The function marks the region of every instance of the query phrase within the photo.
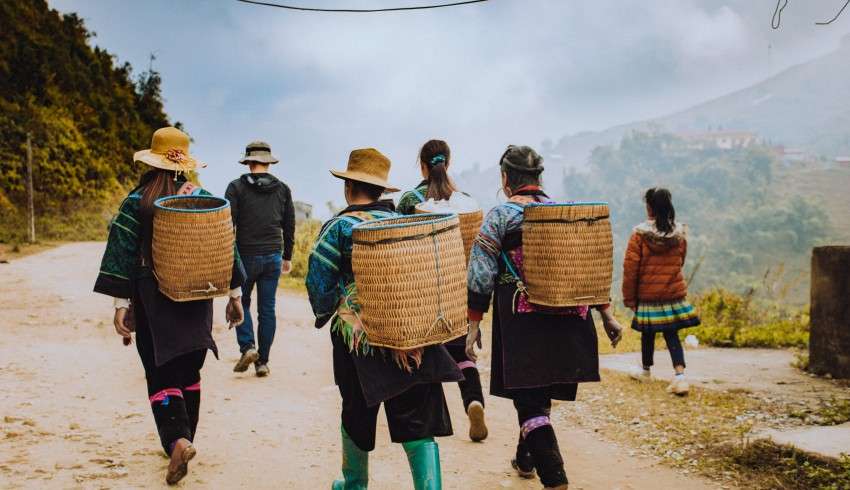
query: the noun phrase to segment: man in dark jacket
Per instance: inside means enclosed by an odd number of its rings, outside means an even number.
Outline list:
[[[230,201],[233,222],[236,229],[237,246],[246,270],[247,278],[242,287],[242,304],[245,311],[244,322],[237,327],[237,338],[242,356],[234,367],[234,372],[244,372],[254,362],[257,376],[262,377],[269,375],[268,360],[276,329],[275,297],[280,275],[290,273],[295,230],[294,209],[290,190],[287,185],[269,173],[269,166],[278,162],[272,155],[268,144],[257,140],[246,147],[245,156],[239,163],[249,166],[250,172],[231,182],[224,196]],[[250,310],[251,296],[255,283],[257,288],[258,345],[256,344]]]

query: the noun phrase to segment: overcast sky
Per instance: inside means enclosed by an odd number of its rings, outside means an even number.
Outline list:
[[[162,74],[166,109],[172,120],[182,121],[195,141],[192,151],[210,166],[200,175],[206,187],[219,194],[244,168],[237,163],[246,143],[254,139],[268,140],[280,161],[273,171],[290,184],[296,198],[316,205],[318,216],[326,215],[326,200],[341,202],[341,187],[326,170],[344,167],[351,148],[374,146],[393,159],[392,181],[405,189],[419,181],[416,156],[421,143],[433,137],[446,139],[452,147],[454,169],[492,165],[508,143],[538,146],[543,140],[666,114],[755,83],[785,68],[834,50],[841,36],[850,31],[850,12],[829,27],[815,27],[814,22],[832,17],[844,0],[790,0],[779,30],[769,28],[774,0],[494,0],[474,5],[417,12],[381,14],[327,14],[294,12],[224,0],[146,0],[50,0],[50,5],[64,12],[77,12],[97,35],[92,41],[143,72],[151,52],[155,54],[154,68]],[[444,0],[286,0],[292,4],[328,7],[358,7],[416,5]]]

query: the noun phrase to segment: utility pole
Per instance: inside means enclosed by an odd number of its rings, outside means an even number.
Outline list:
[[[35,228],[34,201],[32,159],[32,154],[31,135],[28,131],[27,136],[27,150],[26,173],[25,177],[26,179],[27,206],[28,214],[28,239],[30,243],[36,242]]]

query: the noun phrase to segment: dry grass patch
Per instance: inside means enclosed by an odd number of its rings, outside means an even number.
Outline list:
[[[660,381],[638,382],[621,373],[604,371],[603,382],[581,385],[578,402],[561,404],[555,413],[559,417],[592,429],[610,439],[627,444],[633,448],[629,453],[653,456],[685,473],[697,473],[721,482],[754,489],[843,488],[850,463],[821,461],[798,452],[790,456],[786,449],[774,446],[772,454],[763,441],[751,442],[753,427],[766,428],[796,423],[783,404],[769,404],[743,393],[693,389],[690,396],[679,398],[665,392],[666,383]],[[776,460],[783,461],[782,471],[777,471]]]

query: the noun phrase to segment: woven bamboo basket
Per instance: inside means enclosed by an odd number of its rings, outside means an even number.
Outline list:
[[[479,232],[483,221],[483,210],[479,210],[470,212],[457,213],[459,217],[461,234],[464,248],[465,256],[468,263],[471,250],[474,240]],[[419,209],[421,202],[415,209],[416,214],[424,214],[430,212]]]
[[[225,199],[209,196],[172,196],[158,199],[155,204],[153,223],[152,250],[153,265],[160,291],[170,299],[179,302],[199,300],[228,295],[234,258],[234,235],[229,203]]]
[[[525,207],[523,227],[523,273],[530,303],[554,307],[565,307],[581,305],[593,305],[609,303],[613,268],[613,242],[608,203],[574,203],[570,204],[532,204]]]
[[[372,345],[404,350],[443,343],[467,333],[467,317],[466,266],[458,216],[454,214],[418,214],[416,215],[370,221],[356,225],[353,230],[352,266],[360,304],[363,327]]]

